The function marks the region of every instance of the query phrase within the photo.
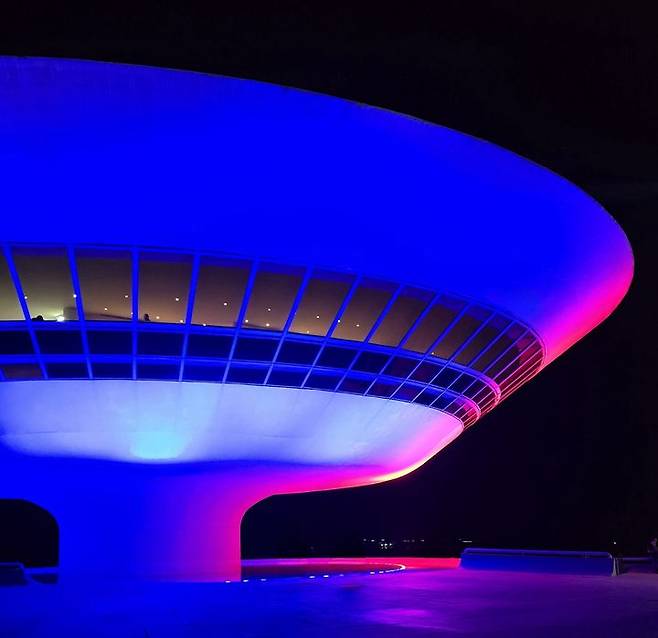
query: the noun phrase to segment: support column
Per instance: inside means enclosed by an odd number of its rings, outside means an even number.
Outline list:
[[[240,579],[240,523],[247,508],[271,493],[261,472],[225,469],[220,465],[199,468],[170,465],[137,465],[114,463],[40,460],[38,473],[39,481],[23,481],[25,497],[43,506],[55,516],[59,527],[59,569],[61,578],[79,576],[196,581]]]
[[[70,491],[66,502],[57,507],[56,515],[60,525],[60,571],[62,575],[92,573],[109,576],[192,581],[240,578],[240,522],[245,512],[258,498],[251,498],[248,490],[241,489],[239,481],[222,475],[159,475],[137,472],[124,478],[116,476],[113,481],[85,485],[83,489]]]

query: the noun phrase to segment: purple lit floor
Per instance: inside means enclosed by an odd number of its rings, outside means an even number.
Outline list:
[[[425,570],[419,567],[393,573],[347,573],[276,579],[263,580],[252,576],[247,583],[119,585],[95,583],[44,585],[35,583],[0,588],[0,634],[1,638],[56,636],[98,638],[119,636],[129,638],[244,636],[268,638],[306,636],[315,638],[348,636],[385,638],[403,636],[421,638],[425,636],[548,637],[658,637],[658,575],[631,573],[616,577],[576,576],[466,570],[458,568]]]

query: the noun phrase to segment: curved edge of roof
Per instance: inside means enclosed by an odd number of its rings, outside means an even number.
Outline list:
[[[559,331],[552,325],[548,330],[535,321],[521,316],[515,309],[500,304],[498,300],[479,296],[455,289],[458,294],[495,306],[517,316],[535,330],[545,344],[546,352],[545,366],[607,318],[621,302],[631,285],[634,271],[634,258],[631,245],[624,231],[609,211],[583,189],[552,170],[520,154],[468,133],[461,132],[440,124],[389,109],[311,90],[260,80],[213,73],[199,70],[190,70],[133,63],[73,58],[18,56],[0,56],[0,69],[9,64],[78,64],[88,66],[101,66],[128,69],[138,69],[148,73],[158,73],[182,76],[195,76],[209,81],[226,80],[244,85],[261,85],[269,90],[284,93],[304,94],[312,98],[360,109],[370,110],[435,130],[439,129],[450,135],[468,139],[472,142],[519,163],[524,166],[532,165],[535,169],[561,183],[563,187],[577,192],[579,196],[587,199],[615,228],[618,240],[623,244],[617,247],[620,264],[617,277],[611,282],[604,282],[607,289],[604,303],[596,304],[595,312],[583,313],[564,334],[556,337],[554,333]],[[272,255],[271,259],[277,259],[277,255]]]

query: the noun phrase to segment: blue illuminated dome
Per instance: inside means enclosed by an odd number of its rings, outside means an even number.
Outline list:
[[[77,61],[0,59],[0,164],[4,206],[0,296],[0,496],[29,498],[50,510],[60,522],[62,569],[180,578],[225,578],[239,570],[239,523],[248,506],[272,494],[367,484],[404,475],[435,454],[611,313],[626,292],[632,276],[632,256],[624,233],[598,204],[562,178],[491,144],[401,115],[325,96],[260,83],[177,71]]]

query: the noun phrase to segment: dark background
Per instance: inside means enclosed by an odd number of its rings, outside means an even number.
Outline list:
[[[425,466],[405,478],[374,487],[271,498],[249,511],[243,523],[243,552],[248,555],[379,553],[379,538],[397,542],[389,552],[448,553],[457,551],[463,538],[484,546],[609,549],[630,553],[642,551],[649,535],[658,533],[658,432],[655,415],[656,385],[652,372],[656,359],[655,325],[658,177],[658,22],[648,9],[652,3],[463,1],[402,3],[387,9],[382,4],[262,3],[89,3],[81,8],[67,3],[24,3],[0,10],[0,54],[73,57],[190,69],[268,81],[318,91],[407,113],[490,140],[548,167],[584,188],[613,214],[629,236],[636,257],[636,275],[631,291],[613,316]],[[0,558],[37,563],[52,560],[56,540],[52,525],[28,506],[5,503],[0,506]]]

